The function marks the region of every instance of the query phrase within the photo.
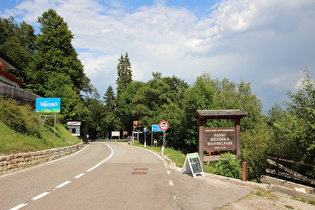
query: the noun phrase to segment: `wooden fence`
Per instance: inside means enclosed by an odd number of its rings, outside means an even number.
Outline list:
[[[0,97],[9,98],[11,98],[23,103],[27,103],[33,106],[35,105],[36,99],[37,98],[41,97],[40,96],[33,93],[27,91],[23,89],[8,85],[4,84],[0,84]]]
[[[282,162],[293,163],[305,166],[314,167],[314,163],[304,163],[300,161],[296,160],[289,159],[277,156],[272,155],[268,155],[268,157],[267,162],[275,168],[276,169],[266,169],[266,172],[271,174],[300,182],[306,183],[308,184],[315,185],[315,180],[311,179],[306,176],[299,173],[287,167],[280,163],[280,161]]]

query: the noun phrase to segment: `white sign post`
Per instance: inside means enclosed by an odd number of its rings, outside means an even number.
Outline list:
[[[169,123],[166,121],[162,121],[159,123],[159,127],[163,132],[163,139],[162,150],[161,154],[163,155],[164,153],[165,143],[165,139],[166,131],[169,127]]]

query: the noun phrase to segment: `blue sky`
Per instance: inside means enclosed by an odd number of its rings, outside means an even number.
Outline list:
[[[67,24],[75,36],[73,43],[85,68],[85,72],[102,96],[109,85],[115,86],[115,80],[117,76],[116,69],[120,55],[128,52],[133,70],[133,79],[145,82],[152,78],[152,72],[160,72],[164,76],[176,76],[184,80],[189,84],[193,84],[197,77],[208,72],[212,78],[227,78],[231,81],[238,83],[243,80],[250,83],[254,94],[262,101],[265,114],[276,103],[281,104],[289,100],[285,92],[298,90],[305,66],[309,69],[314,78],[315,66],[315,26],[315,0],[181,0],[157,0],[153,1],[145,0],[1,0],[0,17],[6,17],[13,16],[18,22],[22,20],[38,28],[36,21],[39,16],[50,8],[54,8]]]

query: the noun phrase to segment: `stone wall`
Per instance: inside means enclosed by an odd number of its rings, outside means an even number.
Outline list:
[[[85,146],[83,143],[67,147],[49,149],[35,152],[23,153],[15,154],[4,156],[0,156],[0,173],[9,172],[15,171],[23,168],[31,166],[36,165],[43,162],[55,159],[57,159],[75,152],[81,149]]]

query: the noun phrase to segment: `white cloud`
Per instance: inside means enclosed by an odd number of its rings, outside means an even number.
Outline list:
[[[108,85],[115,85],[116,69],[120,55],[128,51],[133,69],[134,79],[144,81],[150,79],[153,72],[161,72],[165,77],[174,75],[192,84],[203,72],[210,72],[211,76],[221,78],[226,77],[233,81],[238,82],[244,80],[251,83],[255,94],[264,99],[264,105],[269,107],[280,98],[279,94],[285,95],[285,91],[293,89],[302,69],[307,66],[311,71],[315,71],[315,43],[313,39],[315,35],[315,2],[311,0],[221,0],[212,9],[208,16],[200,18],[187,8],[171,7],[166,6],[166,1],[156,1],[152,5],[139,7],[134,10],[129,10],[119,1],[105,1],[81,0],[25,0],[13,9],[6,11],[6,15],[19,15],[27,22],[34,23],[43,12],[50,8],[54,8],[57,12],[68,24],[70,29],[75,35],[74,46],[80,51],[79,55],[85,66],[86,72],[101,94],[105,92]]]

